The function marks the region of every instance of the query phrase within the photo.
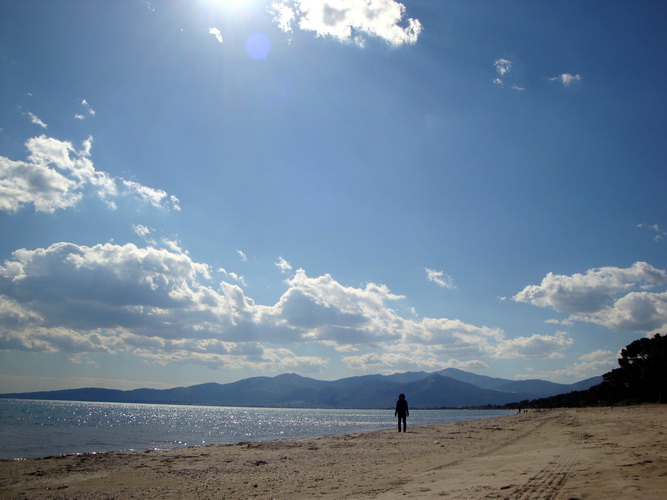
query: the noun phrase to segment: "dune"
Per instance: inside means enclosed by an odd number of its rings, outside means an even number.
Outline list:
[[[303,440],[204,446],[177,450],[52,457],[43,459],[0,462],[0,498],[144,498],[297,499],[316,498],[391,499],[420,498],[473,499],[490,498],[513,499],[664,499],[667,488],[667,405],[645,405],[632,407],[561,409],[515,414],[496,418],[424,427],[408,427],[406,434],[388,430]]]

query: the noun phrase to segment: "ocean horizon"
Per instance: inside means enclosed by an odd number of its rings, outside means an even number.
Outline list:
[[[0,460],[25,459],[74,454],[84,454],[110,452],[125,452],[181,448],[211,444],[235,444],[240,442],[303,439],[332,435],[390,429],[396,426],[393,409],[376,410],[348,409],[312,409],[200,406],[10,399],[0,400]],[[412,427],[495,417],[510,414],[512,410],[411,410],[407,426]]]

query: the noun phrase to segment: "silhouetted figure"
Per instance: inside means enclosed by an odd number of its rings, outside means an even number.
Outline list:
[[[401,393],[398,397],[399,398],[396,404],[395,417],[398,416],[398,432],[401,432],[401,421],[403,424],[403,432],[406,432],[406,419],[409,414],[408,404],[405,398],[405,395]]]

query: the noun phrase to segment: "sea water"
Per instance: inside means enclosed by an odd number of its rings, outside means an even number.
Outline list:
[[[149,449],[168,449],[209,444],[233,444],[246,441],[266,441],[282,439],[301,439],[331,435],[393,428],[396,424],[393,409],[373,410],[254,408],[116,403],[0,399],[0,459],[34,458],[67,454],[108,452],[113,451],[141,451]],[[408,426],[419,426],[501,416],[510,412],[502,410],[411,410]]]

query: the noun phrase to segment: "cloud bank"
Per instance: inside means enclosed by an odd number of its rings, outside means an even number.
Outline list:
[[[299,354],[299,349],[313,343],[347,354],[340,359],[351,369],[372,369],[387,373],[400,369],[438,369],[450,366],[473,368],[486,366],[478,357],[550,357],[572,344],[564,334],[506,340],[502,330],[445,318],[406,319],[397,314],[392,305],[405,297],[391,293],[385,285],[369,283],[362,287],[345,287],[329,275],[310,277],[301,268],[285,281],[286,290],[274,305],[259,305],[236,284],[214,278],[233,275],[223,270],[213,271],[207,264],[199,263],[177,248],[140,247],[133,244],[118,245],[112,243],[84,246],[63,242],[44,248],[16,250],[0,267],[0,349],[10,349],[77,354],[128,352],[157,364],[192,363],[216,368],[320,371],[326,368],[332,358]]]

